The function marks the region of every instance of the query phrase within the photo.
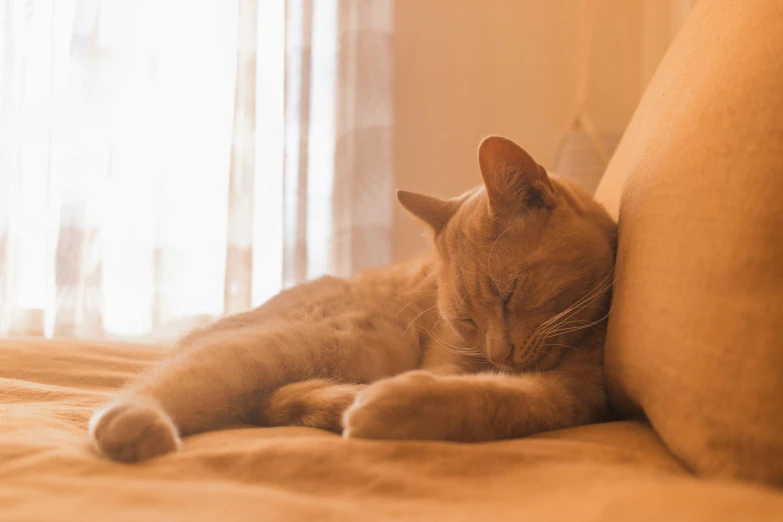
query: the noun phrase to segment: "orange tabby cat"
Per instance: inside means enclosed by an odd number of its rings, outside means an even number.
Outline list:
[[[575,186],[552,177],[515,143],[493,136],[482,142],[478,155],[484,185],[455,199],[445,200],[408,192],[397,193],[403,206],[433,229],[435,252],[419,260],[361,274],[349,280],[327,277],[286,290],[256,310],[227,318],[183,338],[175,355],[94,413],[89,426],[94,445],[102,454],[119,461],[143,460],[178,449],[182,436],[245,422],[260,425],[302,425],[341,431],[348,438],[484,441],[514,437],[601,420],[607,413],[602,357],[614,262],[616,226],[606,212]]]

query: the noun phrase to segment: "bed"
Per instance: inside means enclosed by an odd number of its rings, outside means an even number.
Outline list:
[[[413,520],[666,520],[673,509],[682,514],[681,520],[779,520],[783,509],[783,495],[774,490],[719,481],[705,481],[691,476],[668,452],[646,422],[619,422],[559,431],[520,440],[481,444],[379,442],[347,440],[328,432],[302,428],[260,428],[248,426],[186,438],[182,452],[138,465],[123,465],[100,458],[91,449],[85,432],[90,411],[140,370],[147,368],[162,357],[166,348],[154,345],[22,339],[0,341],[0,519],[9,521],[56,520]]]

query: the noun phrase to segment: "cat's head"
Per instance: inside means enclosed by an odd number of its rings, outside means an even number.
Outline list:
[[[457,198],[446,200],[404,191],[398,192],[398,199],[407,210],[429,225],[433,232],[440,263],[438,305],[443,316],[469,347],[479,350],[495,366],[506,369],[547,369],[554,366],[565,350],[576,349],[586,331],[600,326],[608,312],[616,244],[616,225],[606,212],[585,192],[571,184],[551,176],[520,147],[505,138],[489,137],[482,142],[477,153],[483,185]]]

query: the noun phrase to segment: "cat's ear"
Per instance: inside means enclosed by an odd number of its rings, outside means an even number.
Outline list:
[[[489,200],[490,208],[493,213],[506,214],[553,206],[555,200],[553,186],[545,169],[541,166],[524,150],[512,141],[502,137],[492,136],[483,140],[478,149],[478,161]]]
[[[444,200],[418,193],[399,190],[397,192],[397,199],[406,210],[430,226],[437,235],[445,226],[458,209],[461,201],[452,199]]]

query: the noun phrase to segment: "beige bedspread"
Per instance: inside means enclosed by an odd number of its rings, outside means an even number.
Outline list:
[[[242,428],[186,438],[183,452],[139,465],[122,465],[98,458],[89,448],[85,428],[90,411],[132,375],[160,358],[163,349],[149,346],[67,341],[12,340],[0,342],[0,519],[12,521],[37,520],[400,520],[605,520],[783,520],[783,492],[727,482],[709,482],[692,477],[674,461],[645,423],[627,422],[584,427],[521,440],[477,445],[346,441],[333,434],[302,428]]]

